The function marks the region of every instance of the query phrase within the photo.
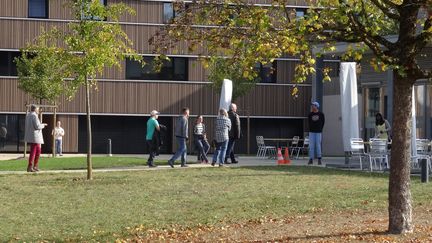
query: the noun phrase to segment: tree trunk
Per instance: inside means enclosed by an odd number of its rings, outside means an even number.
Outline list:
[[[411,158],[410,143],[411,134],[412,100],[412,92],[414,81],[407,78],[400,77],[396,71],[394,74],[394,84],[393,117],[393,125],[392,130],[393,137],[392,144],[390,170],[389,187],[389,205],[388,209],[389,213],[389,233],[398,234],[413,232],[412,215],[412,205],[410,187],[410,162]]]
[[[56,150],[55,137],[55,133],[54,133],[56,126],[56,112],[57,108],[55,106],[54,109],[53,117],[53,121],[52,125],[53,123],[52,138],[52,156],[53,158],[56,157]],[[54,107],[56,104],[56,102],[54,102]]]
[[[92,158],[91,160],[92,152],[92,135],[91,126],[90,107],[90,90],[89,83],[87,79],[87,74],[85,77],[86,97],[86,107],[87,127],[87,178],[88,180],[92,180]]]

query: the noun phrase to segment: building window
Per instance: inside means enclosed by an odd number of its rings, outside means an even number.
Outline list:
[[[152,80],[165,80],[188,81],[188,58],[182,58],[177,57],[173,58],[170,58],[170,61],[164,61],[160,72],[155,72],[153,67],[153,63],[154,57],[144,57],[143,59],[147,65],[141,68],[141,64],[135,61],[131,60],[126,60],[126,79]]]
[[[20,53],[18,52],[2,51],[0,51],[0,76],[17,76],[17,69],[15,61],[14,63],[14,58],[20,56]]]
[[[175,16],[175,11],[172,3],[163,3],[163,23],[171,23],[173,19]]]
[[[48,0],[28,0],[28,17],[31,18],[48,18],[49,2]]]
[[[89,7],[90,2],[88,2],[87,5],[84,5],[82,6],[81,17],[82,20],[93,20],[100,21],[102,18],[98,16],[86,15],[85,10],[86,7],[88,11],[90,10]],[[100,4],[104,6],[107,6],[107,0],[99,0]],[[105,19],[103,19],[105,21],[106,21],[106,17]]]
[[[306,13],[306,10],[308,9],[302,8],[297,8],[295,9],[296,17],[297,18],[301,18],[305,17]]]
[[[0,152],[19,152],[24,150],[24,137],[25,119],[25,115],[1,114],[0,115]]]
[[[276,83],[276,60],[275,62],[266,64],[264,65],[260,63],[258,63],[255,65],[255,69],[258,74],[258,78],[260,83]]]

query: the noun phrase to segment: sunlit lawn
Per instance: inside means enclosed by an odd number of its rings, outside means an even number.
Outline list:
[[[40,158],[39,167],[42,170],[61,170],[82,169],[86,169],[86,157],[58,157],[54,158]],[[116,156],[112,157],[102,156],[93,156],[92,158],[93,168],[103,168],[124,167],[146,165],[147,157],[138,158],[136,157],[124,157]],[[27,166],[27,159],[19,159],[13,160],[0,161],[0,171],[22,171],[26,170]],[[161,164],[167,165],[167,161],[160,161],[156,160],[155,163],[160,165]]]
[[[264,216],[280,217],[308,213],[318,209],[324,212],[349,211],[361,209],[382,211],[386,209],[388,180],[386,175],[332,170],[314,167],[281,166],[277,167],[210,168],[171,169],[128,172],[95,173],[94,181],[84,181],[84,174],[44,174],[0,175],[0,184],[1,205],[0,210],[0,241],[36,241],[40,240],[57,241],[79,241],[88,240],[113,241],[124,236],[127,232],[126,228],[141,225],[150,228],[160,229],[175,224],[187,226],[195,226],[199,224],[215,225],[221,223],[229,223],[258,218]],[[414,177],[412,184],[412,189],[415,205],[432,205],[432,187],[427,184],[422,184]]]

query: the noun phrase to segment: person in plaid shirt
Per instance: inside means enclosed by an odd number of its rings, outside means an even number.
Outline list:
[[[216,148],[215,152],[213,156],[212,165],[213,167],[218,161],[220,167],[224,166],[224,162],[228,143],[229,139],[229,132],[231,129],[231,122],[225,109],[220,109],[219,111],[219,115],[216,119],[215,130],[215,136]]]

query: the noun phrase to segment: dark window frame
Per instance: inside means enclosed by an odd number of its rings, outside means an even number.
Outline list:
[[[85,16],[82,12],[81,14],[81,18],[82,20],[86,20],[101,21],[101,20],[102,19],[96,16]],[[99,2],[105,6],[105,7],[108,6],[108,0],[99,0]],[[107,18],[104,18],[102,21],[107,21]],[[83,5],[81,9],[85,7]]]
[[[6,53],[7,57],[6,64],[7,65],[5,69],[7,71],[3,73],[0,72],[0,76],[18,76],[16,63],[14,62],[14,58],[20,56],[20,52],[16,51],[0,51],[0,52],[5,53]]]
[[[309,9],[305,8],[295,8],[296,19],[297,18],[302,18],[306,17],[307,13],[307,10]],[[304,13],[302,15],[298,15],[299,11],[300,12]]]
[[[27,1],[28,5],[28,18],[36,18],[49,19],[49,0],[43,0],[45,3],[45,16],[31,16],[31,12],[30,10],[31,4],[29,3],[33,0],[29,0]]]
[[[183,57],[171,57],[169,63],[171,65],[163,65],[160,72],[154,72],[152,69],[152,62],[155,57],[149,56],[144,57],[147,66],[141,68],[139,78],[136,74],[137,70],[137,66],[142,64],[140,64],[134,60],[126,59],[125,78],[127,80],[158,80],[165,81],[163,80],[170,81],[189,81],[189,58]],[[179,60],[183,60],[184,69],[182,73],[175,73],[176,67]],[[145,73],[146,69],[150,67],[151,71]],[[183,79],[178,77],[183,76]],[[167,69],[169,71],[167,74]]]
[[[255,67],[256,72],[257,71],[260,84],[261,83],[277,83],[277,61],[274,61],[270,64],[271,63],[264,65],[261,63],[257,63]],[[266,71],[265,70],[269,68],[271,73],[270,73],[269,77],[267,74],[269,73]],[[264,82],[264,81],[269,79],[270,77],[270,82]],[[267,67],[267,65],[271,65],[271,67]]]
[[[174,7],[172,2],[164,2],[163,5],[163,23],[167,24],[173,22],[171,21],[175,18],[176,14]],[[169,10],[170,11],[172,12],[168,13],[165,12]],[[168,19],[167,16],[169,14],[170,14],[170,17]]]
[[[169,24],[173,22],[173,19],[181,14],[181,11],[180,13],[175,10],[173,2],[163,2],[163,8],[162,6],[163,11],[162,16],[163,20],[161,21],[165,24]],[[183,4],[185,4],[185,11],[187,11],[190,5],[188,2]],[[168,9],[171,12],[167,12]],[[170,15],[169,16],[169,17],[166,16]]]

